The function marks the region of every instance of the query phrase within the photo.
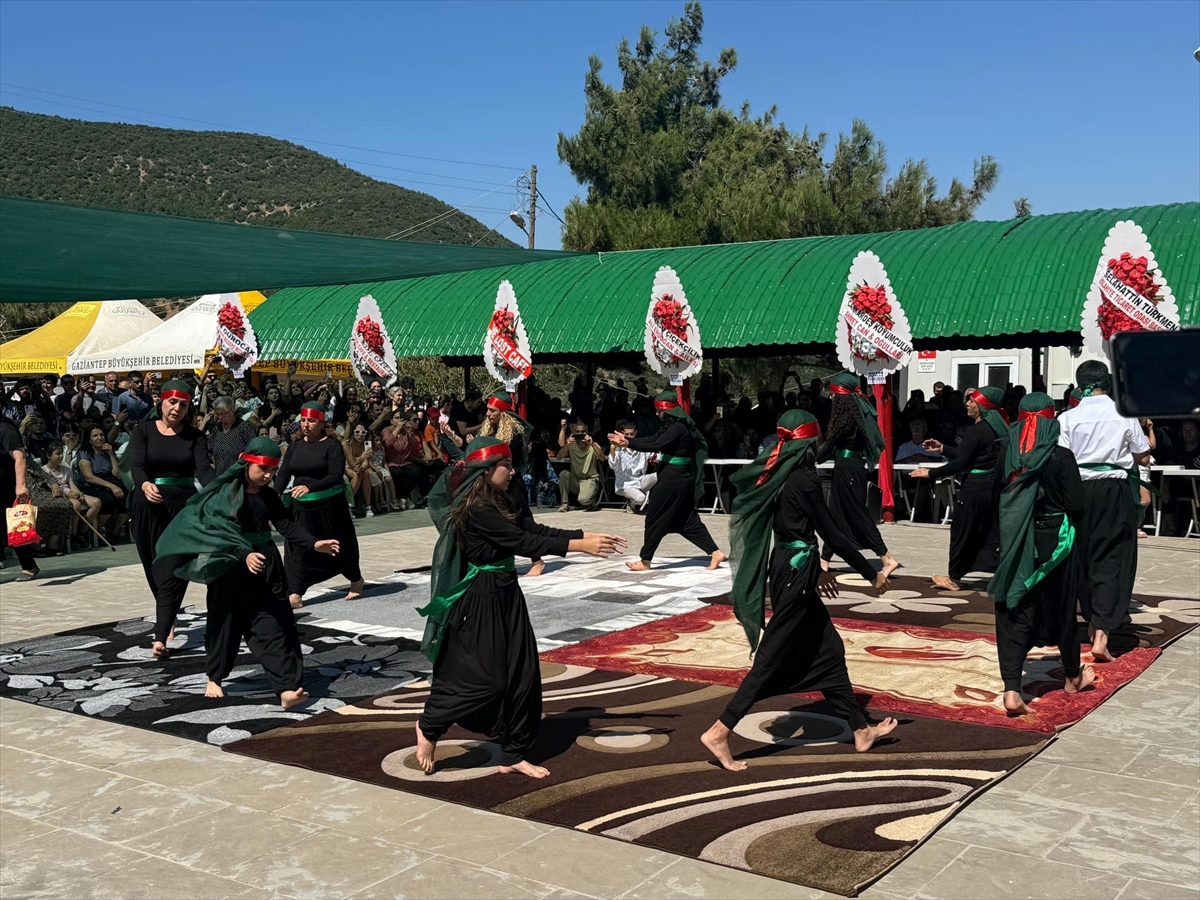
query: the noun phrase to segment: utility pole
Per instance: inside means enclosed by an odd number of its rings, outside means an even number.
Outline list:
[[[535,248],[535,231],[537,196],[537,165],[531,165],[530,190],[530,199],[528,231],[528,236],[529,240],[528,247],[531,251]]]

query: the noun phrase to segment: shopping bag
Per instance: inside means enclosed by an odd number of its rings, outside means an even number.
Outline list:
[[[6,511],[7,544],[11,547],[17,547],[40,543],[41,539],[36,530],[37,509],[31,502],[22,503],[14,502],[13,507]]]

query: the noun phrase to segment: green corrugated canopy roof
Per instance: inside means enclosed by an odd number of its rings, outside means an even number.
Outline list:
[[[572,257],[568,253],[387,240],[175,217],[0,196],[0,302],[47,302],[184,296],[303,285],[340,285],[352,280],[407,278],[510,264],[514,258],[527,263],[533,254],[540,259]]]
[[[352,322],[361,296],[370,293],[378,301],[398,356],[435,355],[460,358],[480,356],[484,331],[502,278],[512,281],[535,359],[583,354],[642,352],[644,320],[655,273],[661,265],[674,267],[699,322],[704,349],[727,352],[762,347],[831,344],[851,262],[860,250],[879,254],[908,318],[916,344],[925,347],[1052,344],[1078,342],[1081,309],[1109,230],[1117,221],[1132,219],[1146,232],[1186,324],[1200,324],[1200,202],[1047,215],[1000,222],[969,222],[924,230],[608,253],[423,278],[279,291],[251,315],[264,360],[345,357]]]

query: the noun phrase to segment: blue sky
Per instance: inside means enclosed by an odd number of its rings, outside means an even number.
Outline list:
[[[557,134],[577,131],[584,109],[582,86],[589,54],[600,55],[609,78],[616,77],[615,47],[623,36],[635,40],[643,22],[660,30],[683,10],[683,2],[453,2],[425,3],[27,2],[4,0],[0,7],[0,104],[72,117],[204,128],[193,119],[231,129],[291,137],[373,176],[396,181],[456,205],[474,202],[468,212],[517,241],[525,240],[504,214],[517,201],[512,185],[476,200],[536,162],[543,196],[557,211],[581,189],[556,157]],[[775,103],[788,126],[838,134],[863,117],[887,147],[893,172],[908,157],[926,158],[943,187],[956,175],[969,181],[973,159],[991,153],[1003,167],[998,185],[978,217],[1008,219],[1014,198],[1028,196],[1036,213],[1200,199],[1200,64],[1191,55],[1200,42],[1200,5],[1194,2],[802,3],[707,0],[703,57],[713,58],[724,45],[737,48],[740,65],[724,82],[724,100],[735,109],[746,99],[758,113]],[[559,223],[539,215],[538,247],[559,247]]]

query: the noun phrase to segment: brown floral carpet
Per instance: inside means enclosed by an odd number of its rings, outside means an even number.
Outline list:
[[[733,689],[642,674],[621,673],[543,662],[544,720],[531,759],[552,769],[544,782],[497,772],[498,746],[453,729],[438,746],[439,771],[426,777],[415,764],[415,724],[428,690],[416,684],[224,746],[230,752],[297,766],[502,813],[581,830],[852,896],[903,858],[967,800],[1029,759],[1046,744],[1046,736],[918,716],[906,717],[890,738],[865,755],[853,751],[847,724],[821,702],[784,697],[758,704],[731,739],[732,750],[750,763],[746,772],[729,773],[715,764],[698,739],[723,709]]]

